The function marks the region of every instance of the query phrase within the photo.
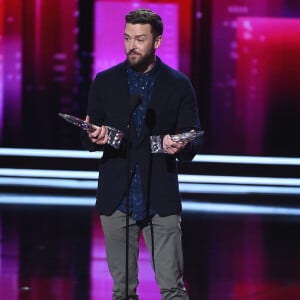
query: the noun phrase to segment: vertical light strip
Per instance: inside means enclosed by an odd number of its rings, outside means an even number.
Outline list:
[[[41,1],[43,0],[35,0],[35,27],[34,46],[35,49],[34,54],[34,68],[36,69],[35,72],[37,80],[38,80],[39,76],[40,61],[40,57],[41,37]]]
[[[6,1],[0,1],[0,143],[2,143],[3,127],[4,120],[3,111],[3,46],[4,32],[3,28],[4,18],[4,2]]]

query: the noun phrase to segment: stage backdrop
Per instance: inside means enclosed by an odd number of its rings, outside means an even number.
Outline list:
[[[165,32],[162,46],[158,53],[165,62],[191,77],[199,99],[199,112],[206,135],[205,153],[221,154],[300,156],[298,139],[299,127],[300,94],[298,81],[299,75],[299,34],[300,2],[291,0],[158,0],[154,1],[70,0],[1,0],[0,6],[0,146],[47,148],[81,148],[78,129],[58,119],[58,111],[84,117],[89,86],[96,73],[124,59],[123,42],[124,14],[137,7],[152,8],[162,15],[165,25]]]

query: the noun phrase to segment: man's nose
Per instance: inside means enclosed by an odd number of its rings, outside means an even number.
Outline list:
[[[136,43],[134,39],[133,39],[129,41],[129,49],[132,50],[136,48]]]

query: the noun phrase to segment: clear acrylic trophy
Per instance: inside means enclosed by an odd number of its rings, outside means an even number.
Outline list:
[[[192,130],[190,131],[178,134],[172,135],[170,135],[172,141],[177,142],[186,143],[191,141],[200,136],[204,134],[204,131],[196,130]],[[165,151],[163,148],[163,136],[150,136],[150,140],[151,150],[152,153],[165,153]]]
[[[63,118],[66,121],[84,130],[92,132],[96,130],[97,126],[93,124],[71,115],[67,114],[59,113],[59,116]],[[108,126],[105,125],[108,130],[108,144],[114,148],[119,150],[120,144],[124,136],[123,132],[115,128]]]
[[[63,118],[66,121],[84,130],[92,132],[96,130],[97,126],[93,124],[71,115],[67,114],[59,113],[59,116]],[[108,144],[114,148],[119,149],[122,140],[124,136],[123,132],[115,128],[105,125],[108,130]],[[192,130],[190,131],[174,135],[170,135],[171,139],[175,142],[189,142],[198,137],[204,134],[204,131],[196,130]],[[163,142],[163,136],[150,136],[150,140],[151,150],[152,153],[165,153],[162,142]]]

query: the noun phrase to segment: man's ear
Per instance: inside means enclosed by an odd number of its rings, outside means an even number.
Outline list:
[[[160,47],[162,40],[162,36],[161,35],[157,37],[156,38],[154,44],[154,48],[156,49]]]

